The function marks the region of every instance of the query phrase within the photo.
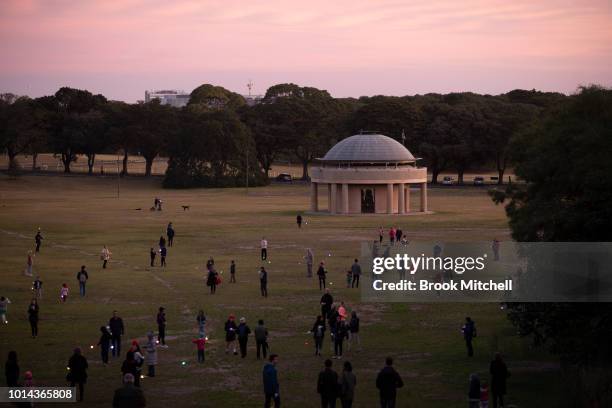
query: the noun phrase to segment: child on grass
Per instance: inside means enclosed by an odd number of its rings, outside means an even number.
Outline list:
[[[67,284],[65,283],[63,283],[61,288],[60,291],[60,302],[65,303],[67,299],[69,293],[69,289]]]
[[[197,348],[197,358],[199,363],[204,363],[205,359],[205,350],[206,338],[202,335],[200,335],[199,338],[192,340],[192,343],[196,344]]]
[[[3,296],[1,297],[0,298],[0,319],[4,325],[8,323],[7,318],[7,313],[8,305],[12,302],[7,298]]]

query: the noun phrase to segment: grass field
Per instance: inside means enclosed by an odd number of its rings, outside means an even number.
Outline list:
[[[31,369],[38,385],[65,385],[66,363],[74,347],[81,346],[90,364],[86,406],[110,406],[112,391],[120,385],[120,358],[103,367],[98,350],[89,348],[98,341],[99,330],[116,308],[126,324],[125,348],[132,337],[144,341],[146,331],[155,329],[155,314],[159,305],[167,308],[169,349],[158,349],[157,378],[145,378],[142,384],[149,406],[262,407],[261,362],[255,359],[253,338],[246,359],[224,354],[222,324],[230,313],[246,317],[252,329],[262,317],[269,329],[271,350],[280,355],[279,376],[284,407],[319,407],[315,381],[324,359],[314,357],[311,336],[306,334],[318,313],[320,293],[315,280],[307,278],[302,260],[306,246],[314,249],[316,260],[324,257],[328,263],[333,296],[361,314],[363,351],[347,353],[357,376],[356,407],[376,407],[377,395],[373,382],[387,355],[395,356],[396,366],[407,384],[399,393],[398,407],[466,407],[468,375],[475,371],[488,378],[488,364],[494,350],[504,352],[512,375],[508,384],[508,402],[519,407],[556,407],[559,373],[555,360],[518,338],[497,304],[361,304],[359,291],[344,289],[344,272],[359,253],[361,241],[376,239],[378,226],[400,225],[411,240],[472,241],[510,238],[503,208],[494,206],[482,188],[430,189],[430,207],[435,214],[402,217],[356,217],[304,216],[308,224],[298,231],[294,216],[308,208],[308,185],[272,186],[250,190],[247,196],[244,189],[161,190],[159,180],[123,179],[119,200],[114,178],[27,176],[12,180],[0,175],[0,294],[10,298],[8,325],[0,327],[0,354],[4,360],[9,350],[17,350],[22,373]],[[34,275],[39,274],[44,283],[39,338],[30,338],[26,311],[30,296],[31,279],[23,276],[27,253],[34,245],[33,237],[40,226],[45,237],[41,253],[34,259]],[[204,283],[205,261],[213,255],[219,270],[227,271],[231,259],[236,259],[238,284],[223,283],[212,297]],[[156,243],[170,220],[178,231],[165,269],[148,267],[149,248]],[[261,299],[258,288],[259,241],[263,235],[269,240],[269,298]],[[196,312],[204,308],[210,342],[204,365],[195,362]],[[459,330],[466,315],[471,315],[478,325],[474,359],[468,360]],[[88,296],[79,298],[76,274],[83,263],[89,268]],[[102,271],[99,253],[104,244],[114,253],[108,269]],[[59,287],[66,281],[73,291],[67,303],[58,304]],[[165,200],[163,212],[149,212],[155,195]],[[328,336],[323,347],[329,356]],[[190,211],[183,211],[180,205],[191,205]]]

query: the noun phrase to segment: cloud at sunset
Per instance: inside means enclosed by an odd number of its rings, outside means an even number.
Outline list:
[[[275,83],[289,81],[328,89],[334,96],[356,96],[379,93],[400,95],[429,92],[468,91],[497,93],[516,88],[531,88],[572,92],[577,85],[591,83],[612,84],[612,9],[607,1],[399,1],[395,0],[279,2],[261,1],[167,1],[135,0],[78,2],[57,0],[41,1],[5,0],[0,3],[0,49],[3,59],[0,69],[0,90],[35,96],[53,92],[62,85],[87,88],[112,98],[133,101],[142,97],[146,88],[180,88],[188,90],[204,82],[215,83],[244,94],[247,81],[252,78],[258,93]]]

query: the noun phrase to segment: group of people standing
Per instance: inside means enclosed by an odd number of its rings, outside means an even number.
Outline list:
[[[388,230],[389,244],[393,245],[396,243],[405,245],[408,244],[407,236],[404,233],[400,227],[393,226]],[[385,231],[381,225],[379,228],[379,243],[382,244],[384,239]]]

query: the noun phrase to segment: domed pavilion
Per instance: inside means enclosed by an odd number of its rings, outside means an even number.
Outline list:
[[[331,148],[323,158],[317,159],[311,171],[311,212],[319,212],[319,194],[326,190],[328,198],[328,213],[333,214],[407,214],[411,212],[410,203],[411,187],[416,186],[420,189],[420,212],[427,213],[427,168],[417,166],[417,160],[405,146],[393,139],[381,134],[357,134],[344,139]]]

